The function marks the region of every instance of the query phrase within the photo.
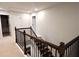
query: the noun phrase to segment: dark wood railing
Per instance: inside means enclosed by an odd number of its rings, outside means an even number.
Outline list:
[[[65,47],[66,49],[72,45],[79,40],[79,36],[78,36],[72,40],[65,45]]]
[[[55,56],[56,58],[57,56],[64,57],[64,56],[73,56],[72,54],[74,54],[75,52],[74,53],[69,53],[74,51],[73,48],[75,48],[76,45],[78,49],[79,45],[78,43],[79,43],[79,36],[69,42],[69,43],[66,44],[62,42],[61,41],[59,46],[56,45],[46,41],[45,40],[42,40],[37,37],[36,33],[33,31],[32,27],[29,27],[29,28],[19,28],[17,29],[15,28],[15,34],[16,34],[16,42],[18,45],[21,46],[22,50],[24,51],[24,54],[26,54],[27,49],[26,48],[27,48],[26,46],[27,46],[28,41],[30,40],[31,41],[31,43],[29,43],[33,45],[32,43],[34,42],[34,46],[36,41],[41,42],[41,43],[45,43],[47,46],[50,47],[51,51],[52,51],[54,57]],[[37,48],[38,49],[38,47],[37,46],[35,46],[36,48],[34,50],[35,53],[34,54],[36,54],[36,55],[33,55],[33,57],[35,56],[35,57],[39,57],[40,55],[39,55],[40,53],[39,50],[35,50]],[[26,33],[26,31],[24,30],[23,32],[22,31],[20,31],[20,29],[30,29],[31,31],[30,32],[31,32],[31,34]],[[21,35],[23,35],[23,38],[21,39]],[[23,40],[23,42],[20,42],[21,40]],[[19,35],[17,34],[19,32],[20,34]],[[34,34],[35,36],[31,35]],[[20,38],[18,38],[18,35]],[[76,51],[77,49],[75,49]],[[23,46],[22,43],[23,43]],[[28,38],[30,38],[28,39]],[[78,46],[77,45],[78,45]],[[69,55],[70,54],[70,55]],[[78,55],[77,56],[78,56]]]
[[[79,56],[79,54],[76,52],[79,52],[78,50],[79,48],[79,36],[78,36],[72,40],[65,45],[65,56],[72,57],[73,56],[74,57]]]

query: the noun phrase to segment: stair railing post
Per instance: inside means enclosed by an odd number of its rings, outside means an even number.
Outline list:
[[[58,48],[58,52],[60,57],[64,57],[65,51],[65,43],[64,42],[60,42],[60,44]]]
[[[26,35],[25,29],[23,33],[24,37],[24,54],[28,54],[26,52],[26,42],[25,33]]]
[[[15,38],[17,44],[17,30],[15,26]]]

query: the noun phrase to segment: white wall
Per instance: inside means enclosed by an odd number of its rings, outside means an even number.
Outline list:
[[[8,36],[4,37],[3,38],[2,33],[1,20],[0,21],[0,39],[12,39],[10,40],[15,39],[15,25],[18,29],[18,27],[29,27],[31,25],[31,21],[30,16],[29,14],[22,13],[12,12],[8,11],[10,12],[6,11],[0,11],[0,14],[9,15],[9,20],[10,28],[11,36]]]
[[[37,20],[36,21],[37,25],[36,23],[37,29],[37,34],[43,35],[42,36],[43,38],[48,41],[58,45],[60,43],[58,42],[62,42],[61,41],[66,43],[73,39],[74,38],[79,35],[79,4],[77,3],[63,3],[63,4],[55,6],[51,8],[44,10],[40,11],[37,15]]]
[[[49,41],[50,42],[57,44],[60,44],[58,43],[62,41],[66,43],[68,42],[78,35],[79,35],[79,30],[78,32],[79,28],[78,29],[79,21],[79,7],[78,9],[79,5],[79,4],[75,3],[63,3],[65,4],[58,5],[48,9],[40,11],[41,12],[38,12],[36,21],[37,33],[37,34],[42,35],[42,36],[44,39]],[[0,39],[9,39],[7,38],[14,39],[15,37],[15,33],[14,29],[15,31],[15,26],[18,27],[29,27],[31,25],[32,27],[32,22],[31,24],[32,20],[31,15],[23,13],[17,13],[5,11],[0,11],[0,14],[9,15],[10,20],[9,18],[10,27],[11,35],[12,36],[4,37],[2,35],[1,20],[0,23]]]

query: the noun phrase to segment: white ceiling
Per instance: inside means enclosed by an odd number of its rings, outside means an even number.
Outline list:
[[[0,10],[5,10],[19,12],[24,12],[29,13],[27,12],[31,13],[36,11],[33,10],[36,8],[38,9],[38,11],[51,7],[52,7],[60,3],[61,2],[0,2]]]

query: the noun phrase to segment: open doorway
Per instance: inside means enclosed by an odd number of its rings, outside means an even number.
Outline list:
[[[35,33],[36,33],[36,16],[32,16],[32,27]]]
[[[9,36],[10,35],[9,22],[9,16],[7,15],[0,15],[1,19],[2,31],[3,38],[5,36]]]

